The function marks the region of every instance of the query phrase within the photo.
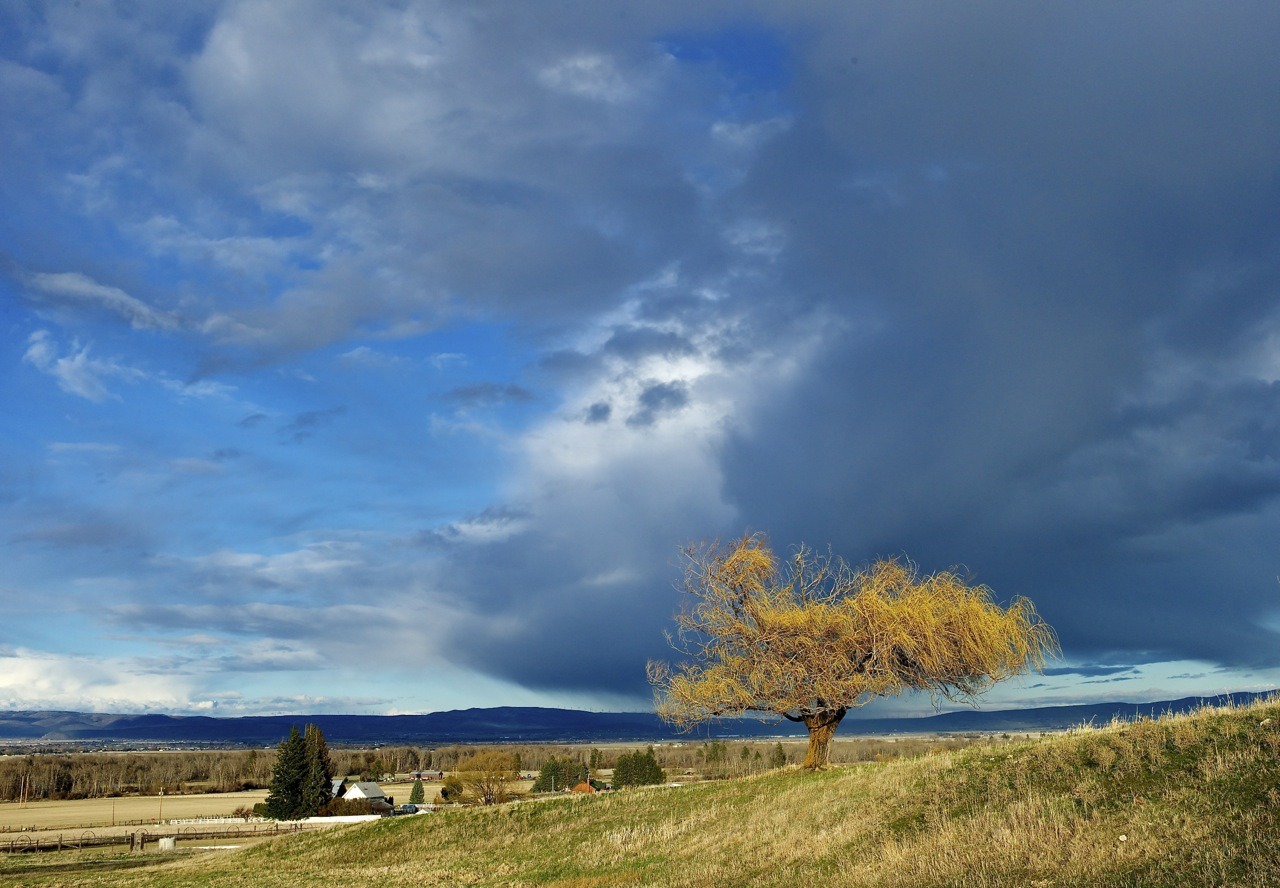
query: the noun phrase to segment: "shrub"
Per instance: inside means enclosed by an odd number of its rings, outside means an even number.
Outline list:
[[[366,799],[349,799],[337,798],[329,801],[320,809],[318,816],[326,817],[364,815],[374,813],[371,803]]]
[[[463,783],[457,776],[452,776],[445,779],[439,793],[440,799],[445,802],[455,803],[461,801],[465,791]]]

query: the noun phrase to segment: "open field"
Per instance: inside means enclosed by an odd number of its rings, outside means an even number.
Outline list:
[[[252,806],[266,798],[266,790],[230,793],[164,796],[162,805],[159,796],[133,796],[110,798],[29,802],[24,805],[16,802],[0,803],[0,839],[17,830],[35,831],[73,828],[94,828],[154,822],[163,814],[164,820],[227,816],[241,806]]]
[[[0,883],[17,886],[302,886],[380,882],[421,885],[686,886],[832,884],[859,886],[1171,886],[1198,885],[1275,886],[1280,877],[1280,701],[1076,732],[1050,738],[807,773],[789,769],[747,778],[477,809],[462,809],[274,839],[240,851],[138,856],[76,852],[0,859]]]
[[[79,828],[102,829],[113,825],[121,827],[155,823],[162,815],[165,821],[191,818],[228,816],[241,807],[250,807],[266,799],[267,789],[238,792],[182,795],[165,795],[162,804],[159,796],[126,796],[115,798],[34,801],[23,804],[16,802],[0,802],[0,840],[16,832],[34,833]],[[408,801],[412,788],[412,780],[380,781],[380,787],[400,805]],[[436,781],[424,783],[426,802],[434,802],[441,783]],[[526,780],[512,782],[513,791],[523,793],[528,791],[534,781]]]

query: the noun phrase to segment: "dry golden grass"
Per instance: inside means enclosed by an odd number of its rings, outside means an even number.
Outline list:
[[[72,828],[98,828],[110,825],[151,821],[163,814],[164,819],[230,816],[240,806],[250,807],[266,798],[267,790],[253,790],[244,792],[186,795],[165,795],[162,805],[159,796],[135,796],[74,800],[45,800],[26,803],[10,802],[0,803],[0,839],[15,830],[39,831]]]
[[[456,811],[280,839],[246,851],[157,859],[133,869],[109,870],[110,860],[64,856],[53,870],[36,861],[0,861],[0,882],[7,885],[272,886],[385,882],[420,885],[688,886],[830,884],[857,886],[1280,885],[1280,701],[1257,706],[1078,731],[1041,740],[807,773],[789,770],[738,780]]]

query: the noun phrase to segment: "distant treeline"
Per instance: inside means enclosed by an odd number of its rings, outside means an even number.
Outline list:
[[[277,754],[272,750],[196,750],[144,752],[44,752],[0,757],[0,801],[73,799],[136,795],[208,793],[267,788]],[[803,758],[803,741],[692,741],[654,746],[658,764],[671,775],[690,773],[713,778],[754,773]],[[396,746],[367,749],[330,749],[335,774],[369,781],[422,772],[450,772],[478,747],[462,745],[433,748]],[[831,757],[833,762],[846,763],[918,756],[931,751],[961,747],[975,741],[971,738],[870,739],[836,740]],[[536,773],[550,760],[575,761],[594,769],[613,769],[620,756],[648,744],[595,748],[583,745],[527,745],[497,746],[513,755],[518,771]]]

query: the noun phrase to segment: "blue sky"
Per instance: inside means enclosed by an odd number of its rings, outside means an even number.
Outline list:
[[[646,659],[665,656],[682,544],[764,530],[777,546],[828,545],[852,562],[905,553],[928,571],[963,563],[1003,599],[1028,595],[1062,636],[1063,661],[990,694],[990,706],[1152,699],[1280,686],[1280,217],[1279,12],[1272,4],[428,3],[272,3],[8,3],[0,11],[0,344],[0,707],[215,713],[410,712],[502,704],[644,708]],[[865,715],[930,711],[925,699],[876,702]]]

